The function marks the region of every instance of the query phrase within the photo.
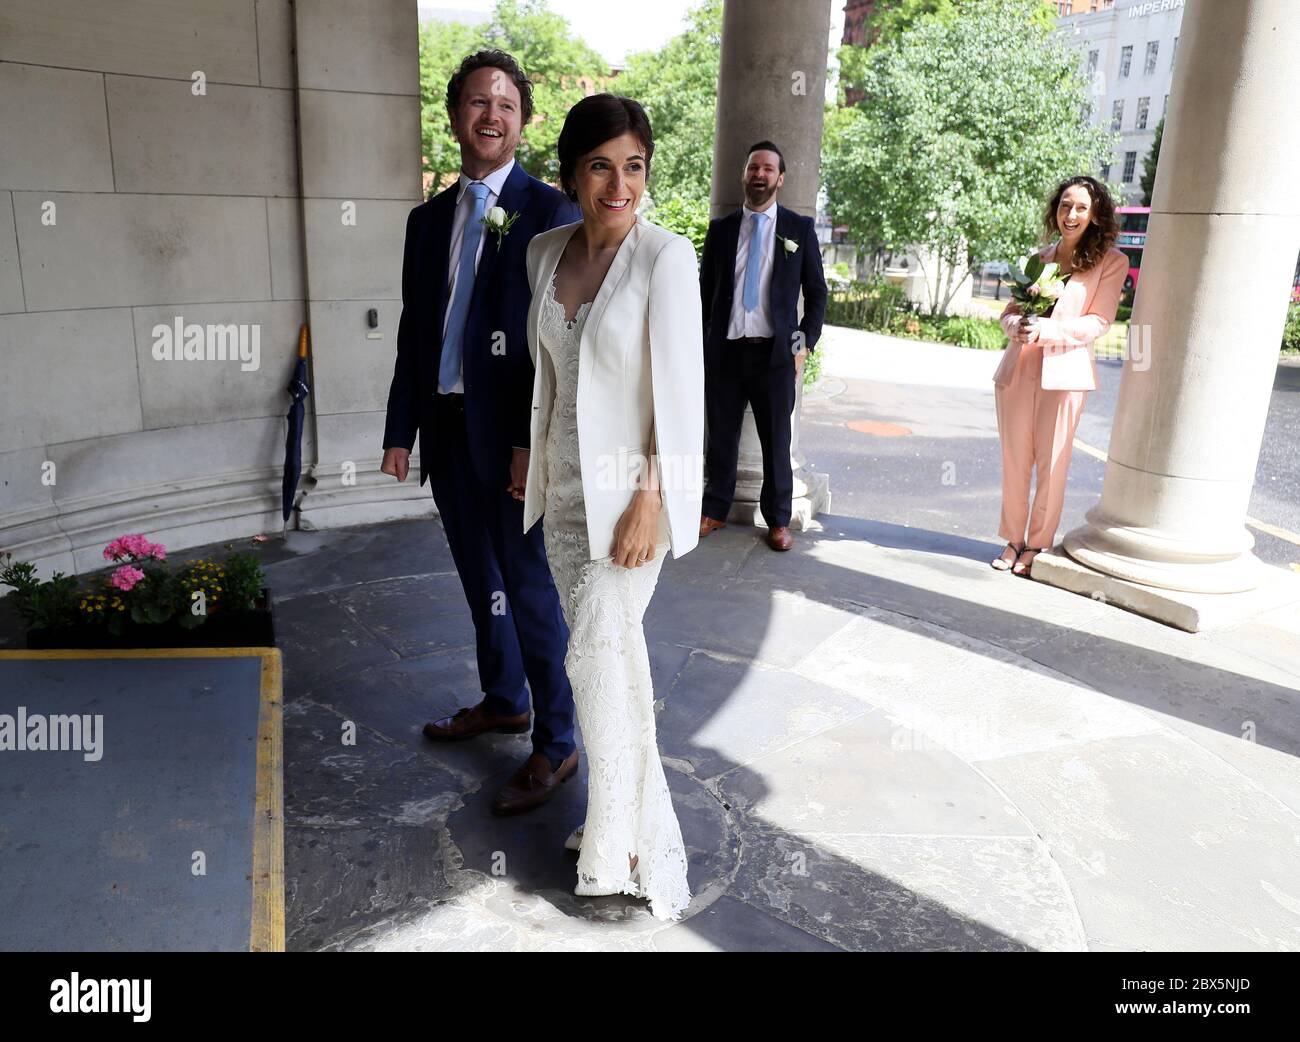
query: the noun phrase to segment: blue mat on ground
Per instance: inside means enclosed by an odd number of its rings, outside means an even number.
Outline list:
[[[249,950],[261,661],[252,657],[0,660],[0,950],[146,951]],[[9,748],[25,714],[27,726],[18,741],[35,742],[41,721],[62,714],[91,718],[78,749],[34,751]],[[73,728],[53,722],[63,745],[75,740]],[[196,875],[197,853],[201,854],[205,872]],[[95,717],[102,720],[95,751]]]

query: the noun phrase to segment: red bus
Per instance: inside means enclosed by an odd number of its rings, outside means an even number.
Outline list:
[[[1120,230],[1116,245],[1129,259],[1129,267],[1123,288],[1126,293],[1134,291],[1137,284],[1147,233],[1150,207],[1121,207],[1116,208],[1117,218],[1120,224]]]

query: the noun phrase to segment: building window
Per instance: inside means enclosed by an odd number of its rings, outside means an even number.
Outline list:
[[[1169,95],[1165,93],[1164,100],[1162,110],[1162,119],[1166,118],[1169,96]]]
[[[1071,14],[1071,0],[1057,0],[1058,17],[1064,17]]]
[[[1131,183],[1134,177],[1137,155],[1136,151],[1130,151],[1125,153],[1122,181],[1125,183]]]
[[[1172,70],[1176,57],[1179,37],[1175,36],[1171,50],[1170,65]]]
[[[1149,97],[1139,97],[1137,105],[1137,109],[1135,125],[1135,129],[1139,130],[1143,130],[1147,129],[1148,123]]]
[[[1104,182],[1108,182],[1110,177],[1111,167],[1111,163],[1107,163],[1102,166],[1100,179]]]
[[[1121,55],[1119,73],[1119,77],[1128,77],[1130,73],[1133,49],[1132,45],[1126,45],[1121,50]]]
[[[1146,52],[1144,71],[1144,75],[1151,75],[1155,73],[1158,57],[1159,41],[1148,41]]]
[[[1099,54],[1099,50],[1090,50],[1088,57],[1088,65],[1087,70],[1090,77],[1095,74],[1098,66]]]
[[[1124,99],[1118,99],[1113,102],[1111,130],[1118,131],[1122,129],[1124,105]]]

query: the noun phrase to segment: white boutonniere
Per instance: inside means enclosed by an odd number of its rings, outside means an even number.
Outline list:
[[[509,232],[510,228],[520,215],[519,213],[508,214],[501,206],[494,206],[489,209],[480,220],[487,230],[496,235],[497,239],[497,249],[500,249],[505,235]]]
[[[790,255],[796,253],[800,245],[795,240],[788,238],[781,238],[786,255]]]

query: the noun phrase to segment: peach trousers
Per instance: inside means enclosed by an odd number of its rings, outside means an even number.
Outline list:
[[[1081,390],[1046,390],[1041,387],[1042,347],[1037,341],[1023,345],[1010,384],[994,387],[1003,469],[1000,537],[1010,543],[1036,548],[1051,548],[1060,522],[1074,437],[1088,392]],[[1036,471],[1036,485],[1030,509],[1030,481]]]

